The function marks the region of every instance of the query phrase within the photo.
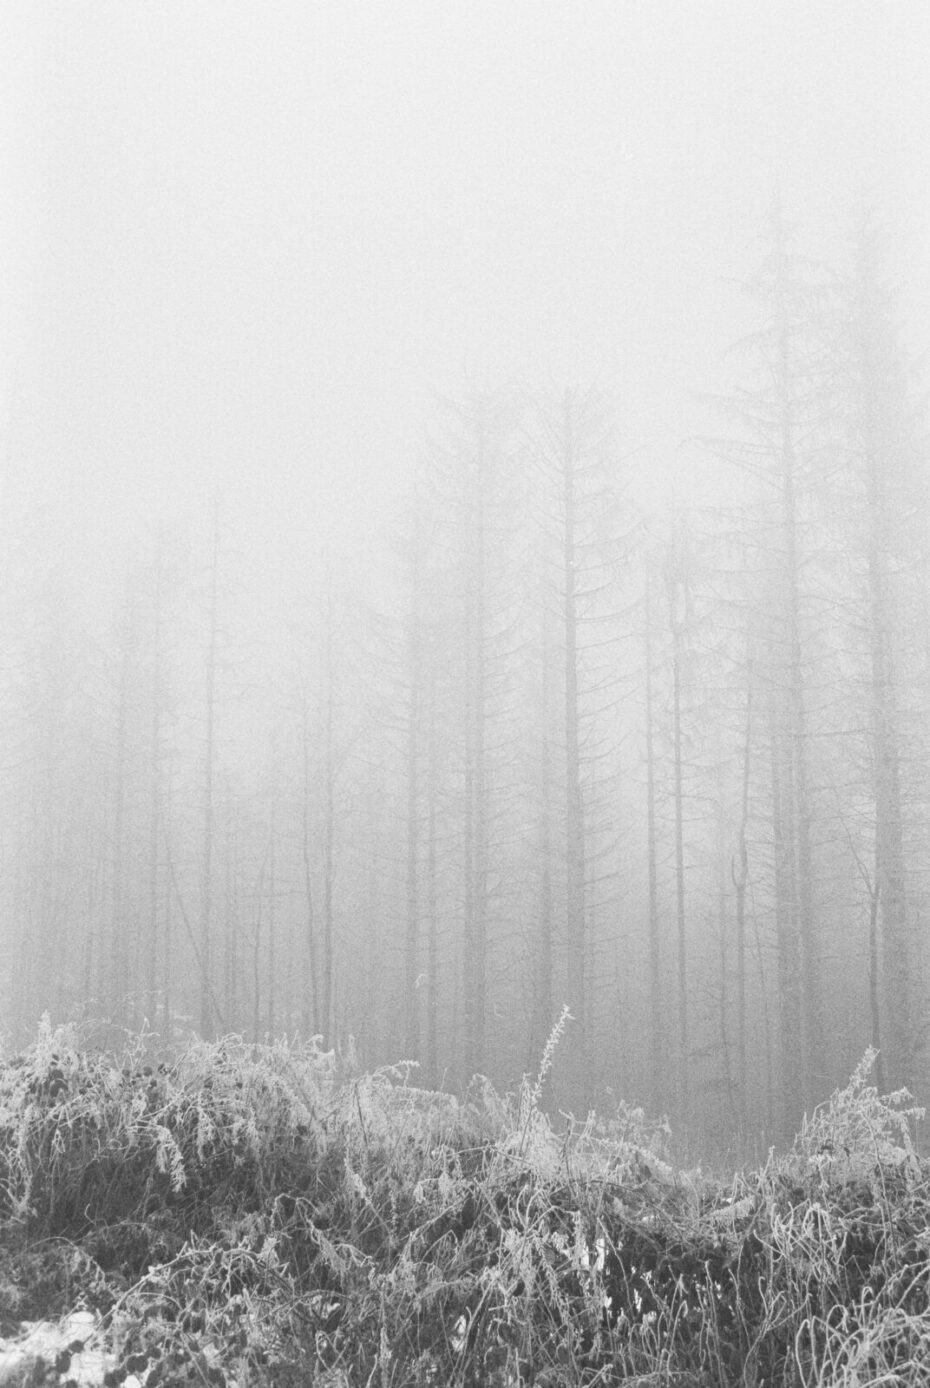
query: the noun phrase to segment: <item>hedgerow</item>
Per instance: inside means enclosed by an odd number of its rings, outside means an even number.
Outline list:
[[[551,1046],[536,1080],[508,1099],[478,1081],[463,1099],[414,1087],[410,1066],[349,1075],[315,1043],[194,1042],[178,1055],[160,1060],[149,1036],[132,1038],[119,1056],[82,1045],[73,1031],[44,1024],[29,1051],[0,1064],[0,1331],[8,1337],[21,1320],[92,1311],[112,1383],[265,1385],[316,1384],[387,1388],[650,1383],[691,1385],[925,1383],[930,1376],[930,1187],[905,1093],[882,1096],[868,1082],[874,1055],[868,1053],[848,1084],[806,1122],[791,1151],[724,1183],[670,1169],[664,1128],[630,1107],[556,1131],[540,1104]]]

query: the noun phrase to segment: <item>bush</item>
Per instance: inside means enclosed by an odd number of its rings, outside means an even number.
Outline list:
[[[913,1143],[906,1094],[881,1096],[868,1084],[872,1055],[802,1130],[791,1152],[723,1185],[673,1172],[665,1160],[667,1131],[629,1107],[556,1134],[539,1101],[552,1046],[535,1081],[507,1099],[479,1080],[463,1099],[416,1089],[407,1066],[351,1077],[315,1044],[256,1046],[231,1037],[159,1060],[148,1037],[132,1038],[120,1056],[83,1048],[74,1033],[44,1024],[31,1050],[0,1066],[0,1310],[5,1325],[34,1314],[62,1315],[80,1303],[99,1313],[110,1355],[152,1384],[477,1385],[565,1385],[631,1381],[700,1384],[925,1382],[928,1370],[930,1259],[927,1170]]]

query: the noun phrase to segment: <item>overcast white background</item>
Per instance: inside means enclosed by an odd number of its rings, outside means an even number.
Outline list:
[[[162,516],[197,531],[216,484],[248,552],[247,566],[299,581],[306,556],[330,537],[344,550],[371,538],[418,449],[432,391],[510,379],[599,385],[616,400],[619,435],[675,477],[677,440],[693,426],[691,395],[726,383],[719,355],[739,326],[738,297],[725,281],[751,270],[776,182],[807,248],[841,259],[852,192],[867,185],[887,226],[910,346],[920,356],[929,345],[930,7],[924,0],[692,3],[663,0],[460,0],[305,0],[305,4],[186,0],[22,0],[2,7],[2,289],[0,347],[4,472],[35,504],[37,552],[53,545],[94,585],[119,564],[143,521]]]

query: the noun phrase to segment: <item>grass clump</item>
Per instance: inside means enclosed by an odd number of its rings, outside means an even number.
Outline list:
[[[195,1043],[171,1059],[152,1057],[151,1038],[134,1038],[120,1055],[90,1050],[72,1032],[44,1025],[29,1051],[0,1065],[0,1308],[5,1334],[17,1320],[68,1313],[79,1303],[95,1312],[116,1370],[147,1384],[319,1385],[400,1388],[631,1383],[828,1385],[927,1381],[930,1334],[930,1186],[911,1134],[915,1115],[903,1094],[880,1096],[869,1083],[872,1055],[803,1129],[790,1152],[724,1184],[674,1172],[666,1162],[665,1130],[629,1107],[556,1133],[540,1103],[551,1047],[536,1078],[510,1099],[479,1081],[463,1100],[413,1087],[408,1066],[348,1076],[315,1044]]]

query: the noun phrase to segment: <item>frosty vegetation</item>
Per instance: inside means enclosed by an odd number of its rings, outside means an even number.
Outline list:
[[[350,1074],[317,1045],[262,1045],[230,1037],[161,1056],[152,1036],[132,1038],[118,1054],[85,1048],[74,1032],[43,1025],[34,1044],[0,1066],[0,1333],[11,1356],[21,1322],[43,1317],[89,1326],[80,1345],[59,1351],[55,1365],[30,1359],[3,1380],[10,1384],[66,1383],[78,1360],[96,1353],[112,1385],[383,1385],[388,1388],[457,1384],[483,1388],[658,1382],[695,1387],[767,1383],[803,1388],[870,1382],[923,1383],[930,1369],[929,1169],[913,1144],[914,1113],[902,1093],[883,1097],[872,1083],[873,1052],[811,1118],[785,1154],[722,1180],[673,1170],[666,1160],[667,1130],[624,1104],[609,1115],[555,1130],[541,1107],[552,1047],[537,1078],[507,1098],[480,1084],[461,1100],[416,1088],[404,1068]]]

